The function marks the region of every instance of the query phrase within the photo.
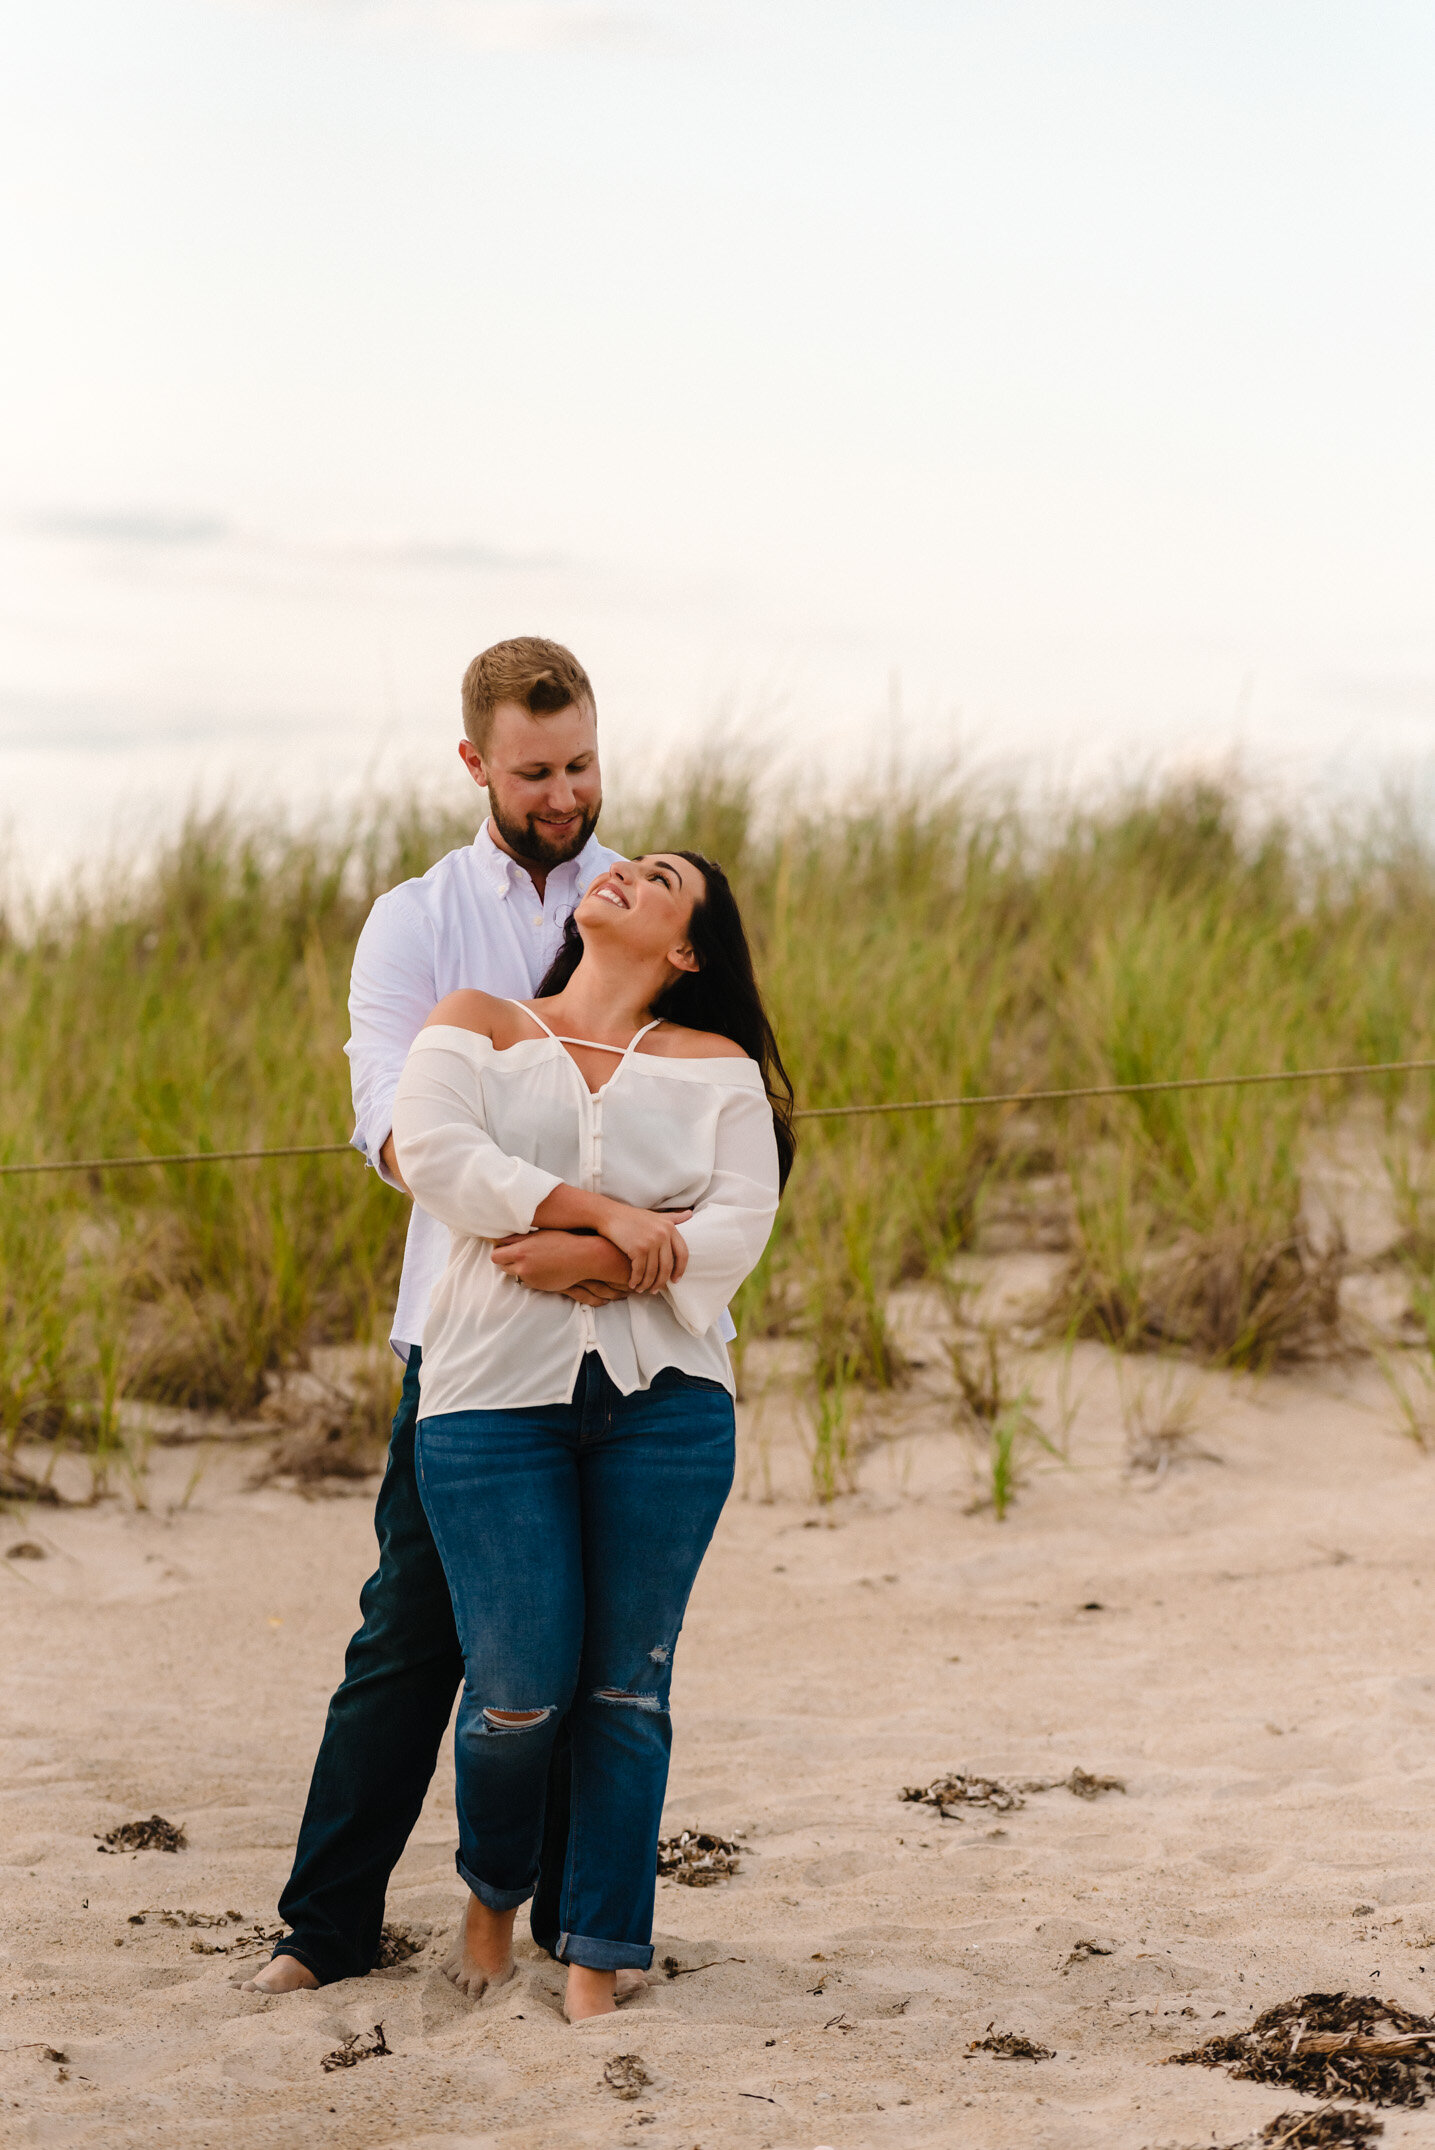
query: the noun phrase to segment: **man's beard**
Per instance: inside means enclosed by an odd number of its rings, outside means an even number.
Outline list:
[[[574,859],[583,849],[593,834],[601,808],[601,799],[589,807],[579,807],[580,821],[572,835],[556,841],[545,834],[532,817],[520,822],[511,822],[490,790],[489,810],[498,833],[516,858],[546,871]]]

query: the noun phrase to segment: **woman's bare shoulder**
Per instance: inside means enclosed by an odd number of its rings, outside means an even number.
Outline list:
[[[701,1031],[665,1021],[645,1043],[655,1052],[665,1057],[692,1059],[745,1059],[750,1058],[736,1042],[722,1034]]]
[[[444,1026],[463,1029],[492,1038],[508,1004],[500,999],[476,989],[461,989],[448,995],[435,1006],[425,1020],[424,1028]]]

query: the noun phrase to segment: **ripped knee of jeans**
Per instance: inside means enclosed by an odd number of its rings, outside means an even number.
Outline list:
[[[666,1705],[659,1695],[611,1687],[595,1690],[591,1699],[601,1705],[626,1707],[653,1713],[667,1714]]]
[[[555,1715],[555,1705],[546,1705],[535,1710],[506,1710],[485,1706],[481,1712],[484,1731],[499,1734],[513,1734],[531,1730],[544,1724]]]

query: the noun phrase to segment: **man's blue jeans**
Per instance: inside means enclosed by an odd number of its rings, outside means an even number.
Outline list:
[[[369,1973],[378,1956],[387,1884],[420,1812],[464,1669],[449,1591],[413,1473],[421,1355],[415,1346],[410,1356],[375,1514],[381,1561],[361,1592],[362,1626],[348,1645],[343,1682],[331,1700],[291,1872],[278,1909],[292,1931],[274,1951],[298,1957],[322,1983]],[[556,1744],[547,1798],[542,1874],[530,1917],[534,1939],[551,1953],[557,1946],[562,1865],[567,1836],[567,1728]]]
[[[460,1874],[479,1898],[496,1911],[515,1908],[534,1892],[544,1832],[545,1786],[556,1734],[566,1714],[571,1738],[571,1804],[556,1950],[561,1960],[599,1969],[649,1966],[658,1838],[671,1744],[669,1697],[673,1657],[689,1594],[731,1484],[735,1457],[732,1399],[719,1384],[665,1369],[647,1390],[624,1396],[590,1352],[568,1405],[446,1414],[420,1420],[415,1454],[419,1487],[451,1593],[465,1668],[455,1739]]]

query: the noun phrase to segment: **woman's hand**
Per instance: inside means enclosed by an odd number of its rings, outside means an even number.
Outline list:
[[[678,1227],[692,1217],[692,1210],[660,1212],[633,1207],[617,1201],[604,1200],[601,1227],[601,1234],[621,1250],[630,1260],[629,1288],[634,1292],[657,1293],[682,1277],[688,1262],[688,1250]]]
[[[684,1275],[689,1252],[678,1228],[694,1214],[691,1209],[660,1212],[630,1205],[594,1192],[560,1184],[534,1209],[534,1224],[543,1229],[597,1233],[628,1256],[627,1289],[640,1292],[659,1292]]]

